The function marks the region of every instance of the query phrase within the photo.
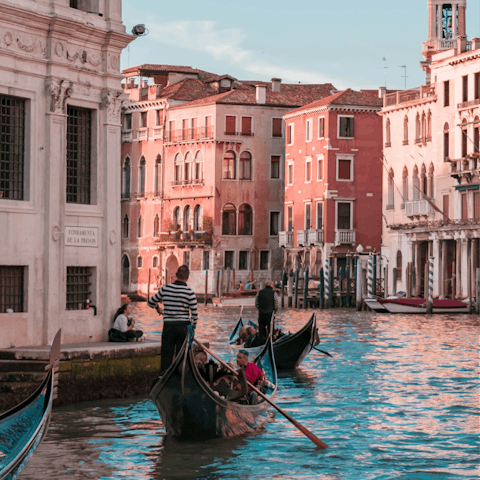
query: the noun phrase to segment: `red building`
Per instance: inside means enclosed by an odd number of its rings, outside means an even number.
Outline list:
[[[280,232],[279,243],[285,250],[285,261],[288,268],[309,267],[312,277],[316,276],[330,254],[334,255],[334,268],[345,267],[347,251],[353,252],[360,243],[364,252],[380,251],[382,227],[382,120],[378,113],[382,108],[384,89],[379,91],[363,90],[359,92],[347,89],[292,111],[284,116],[286,129],[285,168],[285,231]]]

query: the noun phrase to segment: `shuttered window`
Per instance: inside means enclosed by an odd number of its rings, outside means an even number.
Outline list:
[[[226,116],[226,125],[225,134],[230,135],[235,135],[236,131],[236,117],[234,116]]]
[[[242,135],[244,135],[248,136],[252,135],[252,117],[242,117],[242,132],[241,130]]]
[[[338,179],[341,180],[351,180],[351,160],[345,159],[339,159],[338,162]]]
[[[272,136],[275,137],[282,137],[282,119],[280,118],[273,118],[272,121]]]

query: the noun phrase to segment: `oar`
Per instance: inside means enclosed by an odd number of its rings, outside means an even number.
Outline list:
[[[329,446],[317,437],[311,432],[295,420],[287,413],[277,405],[273,402],[258,389],[253,385],[247,381],[248,386],[264,399],[288,420],[299,430],[313,442],[317,447],[325,449]],[[201,343],[198,340],[194,339],[195,343],[216,360],[226,368],[236,375],[238,374],[233,368],[224,362],[206,347]]]
[[[320,349],[316,347],[314,347],[312,348],[320,352],[333,358],[333,356],[327,352]]]

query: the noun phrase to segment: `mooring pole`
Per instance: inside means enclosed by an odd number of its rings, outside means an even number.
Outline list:
[[[350,306],[350,288],[351,260],[351,256],[350,252],[347,252],[346,257],[346,307],[349,308]]]
[[[308,293],[309,273],[309,267],[307,267],[305,268],[304,279],[304,296],[303,294],[304,309],[308,309]]]
[[[340,307],[344,307],[345,305],[344,304],[345,298],[343,294],[343,286],[345,275],[345,273],[343,267],[340,267],[338,271],[338,275],[339,293],[339,299]]]
[[[320,268],[319,277],[320,279],[318,287],[319,293],[318,291],[319,297],[319,308],[323,309],[324,307],[324,276],[323,267]]]
[[[285,282],[286,273],[285,270],[286,269],[282,270],[281,291],[281,304],[282,310],[284,307],[284,292],[286,280]]]
[[[333,300],[333,254],[330,254],[329,257],[329,308],[333,308],[334,307]]]
[[[299,268],[297,267],[295,274],[295,289],[294,293],[295,295],[295,308],[298,308],[298,294],[299,286],[298,288],[299,280]]]
[[[372,268],[373,272],[373,296],[376,297],[377,295],[377,254],[376,250],[374,250],[373,255],[373,264]]]
[[[476,271],[476,306],[477,314],[479,314],[480,316],[480,268],[477,268]]]
[[[357,311],[361,311],[362,307],[362,299],[363,301],[362,292],[363,289],[362,284],[362,268],[360,259],[357,255],[356,268],[355,266],[356,272],[356,307]]]
[[[293,291],[293,275],[294,277],[293,269],[291,269],[288,275],[287,293],[288,301],[288,307],[292,309],[293,303],[292,304]]]
[[[206,270],[205,283],[205,292],[204,303],[205,307],[207,305],[208,287],[208,270]]]
[[[329,267],[328,260],[326,257],[325,261],[324,274],[324,282],[325,302],[325,308],[329,308],[330,289],[329,280]]]
[[[373,257],[371,253],[370,253],[368,257],[367,268],[367,282],[368,288],[367,292],[368,298],[373,298]]]
[[[433,312],[433,289],[434,267],[434,257],[429,257],[428,266],[428,289],[427,310],[427,314],[432,314]]]

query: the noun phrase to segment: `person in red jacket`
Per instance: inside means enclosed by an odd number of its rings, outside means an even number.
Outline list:
[[[253,362],[249,362],[248,357],[248,352],[245,350],[239,350],[236,357],[237,361],[237,365],[240,367],[238,371],[244,370],[247,381],[254,385],[260,382],[264,379],[264,374],[262,370]],[[249,386],[249,393],[251,392],[251,388]]]

